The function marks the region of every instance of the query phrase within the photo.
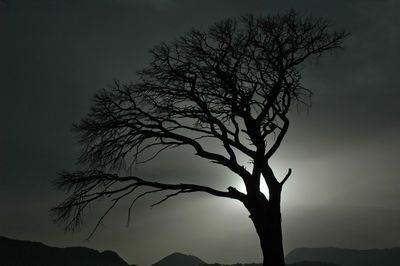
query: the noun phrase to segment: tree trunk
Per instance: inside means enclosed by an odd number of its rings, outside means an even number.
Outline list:
[[[255,227],[260,240],[261,247],[263,255],[263,266],[285,266],[284,257],[282,235],[280,203],[280,190],[275,193],[275,196],[271,196],[268,201],[262,193],[248,200],[246,204],[245,204],[250,213],[250,217]]]

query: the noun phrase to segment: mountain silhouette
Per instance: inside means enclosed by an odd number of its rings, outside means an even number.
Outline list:
[[[63,248],[51,247],[39,242],[35,242],[22,240],[16,240],[0,236],[0,265],[3,266],[112,266],[138,266],[128,264],[116,253],[112,251],[106,251],[100,252],[96,250],[84,247],[71,247]],[[345,249],[329,247],[331,248],[301,248],[295,249],[289,253],[286,257],[287,266],[400,266],[400,248],[360,250]],[[200,259],[194,256],[178,253],[174,253],[151,265],[154,266],[262,266],[262,264],[234,264],[230,265],[222,264],[207,264]]]
[[[154,266],[193,266],[206,265],[206,263],[200,259],[194,256],[182,254],[177,252],[168,256],[153,264],[151,265]]]
[[[150,266],[262,266],[262,264],[253,263],[245,264],[220,264],[216,263],[212,264],[207,264],[200,259],[194,256],[181,254],[182,253],[174,253],[162,259],[156,263]],[[306,261],[297,262],[292,264],[285,264],[288,266],[342,266],[337,264],[324,262]]]
[[[174,253],[162,259],[156,263],[150,266],[262,266],[262,264],[253,263],[245,264],[239,264],[241,263],[233,264],[220,264],[216,263],[212,264],[207,264],[200,259],[194,256],[181,254],[182,253]],[[292,264],[285,264],[288,266],[342,266],[337,264],[324,262],[306,261],[297,262]]]
[[[298,262],[291,264],[285,264],[288,266],[342,266],[337,264],[324,262],[308,261],[301,261],[303,262]]]
[[[323,262],[305,261],[301,261],[303,262],[298,262],[291,264],[285,264],[288,266],[341,266],[341,265],[330,263]],[[254,263],[250,264],[233,264],[229,265],[223,264],[219,264],[215,263],[217,264],[208,264],[203,266],[262,266],[262,264],[258,264]]]
[[[299,248],[292,251],[286,256],[286,263],[293,263],[301,261],[317,261],[335,263],[344,266],[400,266],[400,248],[382,249],[359,250],[335,248],[331,247],[329,248]]]
[[[99,252],[99,251],[84,247],[77,247],[59,248],[47,246],[39,242],[35,242],[20,240],[16,240],[0,236],[0,265],[3,266],[66,266],[129,266],[118,254],[112,251],[107,251]]]

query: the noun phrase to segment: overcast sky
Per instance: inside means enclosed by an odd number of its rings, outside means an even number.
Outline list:
[[[0,163],[0,236],[38,241],[55,246],[87,246],[101,250],[110,249],[116,251],[129,263],[148,265],[175,251],[197,256],[209,263],[261,262],[261,252],[255,231],[244,207],[232,201],[199,194],[181,196],[156,207],[148,206],[158,199],[149,198],[136,205],[131,226],[126,228],[126,208],[118,208],[106,219],[104,225],[90,241],[84,242],[99,213],[94,208],[83,229],[73,234],[66,234],[52,223],[47,211],[66,196],[51,187],[57,172],[63,169],[73,170],[79,151],[71,126],[88,112],[93,94],[116,78],[123,81],[135,81],[135,71],[145,67],[149,59],[148,50],[159,42],[172,40],[193,27],[206,28],[218,20],[250,13],[261,15],[275,14],[293,8],[298,11],[331,19],[338,29],[345,29],[351,33],[344,44],[345,49],[334,55],[322,57],[318,64],[306,65],[303,74],[303,85],[314,91],[313,106],[308,113],[303,110],[291,112],[291,128],[273,163],[275,172],[282,177],[290,166],[294,172],[283,191],[283,227],[285,252],[300,247],[382,248],[400,246],[400,178],[399,174],[400,124],[400,86],[399,82],[400,58],[400,2],[396,0],[274,1],[248,0],[92,0],[71,1],[65,0],[2,0],[0,4]],[[137,170],[150,176],[161,176],[169,181],[187,180],[223,188],[240,183],[226,170],[193,157],[189,151],[167,153]]]

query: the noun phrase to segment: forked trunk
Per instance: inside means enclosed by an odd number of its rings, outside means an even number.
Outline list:
[[[259,238],[263,255],[263,266],[285,266],[282,236],[282,234],[280,204],[280,190],[278,200],[275,201],[273,197],[268,201],[263,195],[255,198],[247,203],[246,206],[250,213],[250,217],[252,220]]]

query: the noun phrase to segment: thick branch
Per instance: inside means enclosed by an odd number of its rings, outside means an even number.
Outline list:
[[[66,172],[62,173],[56,185],[60,189],[64,189],[71,192],[71,196],[63,202],[51,210],[56,223],[64,224],[66,230],[73,230],[81,225],[82,221],[82,216],[86,208],[92,203],[104,198],[109,198],[112,204],[102,215],[95,226],[94,231],[95,231],[104,218],[116,205],[121,200],[129,196],[133,195],[138,188],[153,188],[153,190],[147,191],[140,193],[132,200],[132,204],[144,196],[155,193],[165,191],[175,191],[160,201],[152,205],[157,205],[173,197],[183,193],[204,192],[214,196],[239,200],[243,201],[246,195],[230,187],[225,191],[216,190],[210,187],[192,184],[167,184],[158,182],[148,181],[135,176],[120,176],[97,171],[87,171],[85,172],[68,173]],[[130,216],[130,206],[128,212]]]
[[[289,127],[289,122],[288,118],[284,115],[280,115],[280,119],[281,118],[283,122],[283,126],[280,129],[280,131],[277,136],[275,141],[264,156],[265,160],[267,160],[271,158],[272,156],[277,150],[281,144],[287,131]]]

